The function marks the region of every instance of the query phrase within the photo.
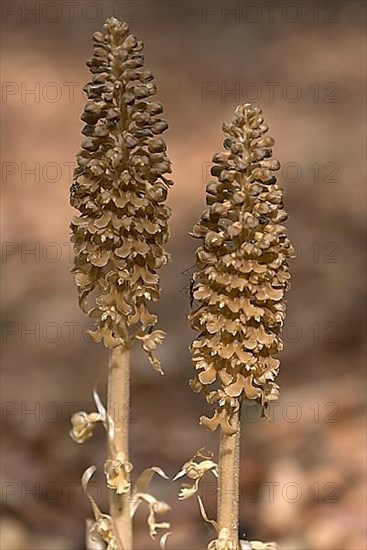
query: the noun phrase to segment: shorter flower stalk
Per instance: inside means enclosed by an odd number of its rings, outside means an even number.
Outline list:
[[[215,406],[213,417],[201,416],[200,423],[212,431],[220,429],[217,521],[208,520],[200,500],[202,516],[216,528],[217,538],[209,544],[209,550],[239,550],[244,541],[239,541],[240,415],[243,402],[258,402],[265,416],[270,402],[278,398],[279,390],[276,380],[280,363],[274,356],[283,349],[281,334],[285,316],[284,292],[289,288],[289,271],[288,262],[294,252],[283,223],[288,218],[283,206],[283,191],[277,183],[274,172],[280,169],[280,163],[271,157],[274,140],[270,137],[260,109],[249,104],[237,107],[232,123],[223,125],[224,139],[224,151],[214,155],[211,173],[217,180],[208,182],[206,189],[206,206],[191,234],[202,242],[196,251],[196,270],[193,275],[193,295],[194,307],[190,317],[192,328],[199,333],[191,346],[192,357],[197,376],[189,383],[195,392],[203,392],[208,403]]]

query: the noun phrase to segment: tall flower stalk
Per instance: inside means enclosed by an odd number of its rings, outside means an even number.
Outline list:
[[[218,537],[209,544],[209,549],[226,550],[237,550],[241,547],[238,534],[239,517],[240,442],[241,408],[242,402],[257,401],[265,412],[270,402],[278,398],[276,379],[279,369],[279,360],[274,357],[283,347],[280,335],[285,317],[284,293],[289,287],[289,275],[288,261],[293,251],[284,226],[287,215],[283,208],[283,193],[273,173],[280,168],[279,162],[272,158],[273,139],[267,135],[268,130],[259,108],[248,104],[237,107],[232,123],[223,125],[225,151],[214,155],[211,173],[217,180],[208,182],[206,189],[206,207],[191,234],[202,242],[196,252],[196,270],[193,276],[193,297],[196,305],[190,316],[192,327],[199,333],[191,347],[196,376],[190,383],[193,391],[205,393],[207,402],[215,406],[213,418],[202,416],[199,423],[214,431],[219,427],[220,437],[218,466],[212,461],[209,470],[216,473],[218,480],[217,521],[207,520],[202,501],[200,505],[205,519],[213,524]],[[181,473],[192,477],[192,464],[187,463]]]
[[[84,122],[82,148],[78,156],[70,197],[71,205],[79,210],[79,216],[72,221],[71,228],[74,247],[74,269],[81,308],[96,325],[90,336],[96,342],[102,342],[109,350],[107,412],[95,393],[97,413],[80,412],[73,416],[71,436],[79,443],[91,436],[95,424],[101,421],[107,430],[108,456],[104,466],[107,484],[110,489],[110,515],[100,514],[95,502],[91,499],[96,521],[90,535],[107,543],[109,549],[132,550],[132,517],[139,503],[144,501],[151,509],[148,520],[151,536],[155,535],[157,527],[169,527],[155,522],[155,514],[166,511],[169,507],[145,492],[153,473],[164,474],[158,467],[142,473],[133,492],[130,477],[132,466],[129,457],[130,352],[133,342],[140,342],[154,368],[162,374],[160,363],[153,353],[166,335],[162,330],[153,330],[158,318],[149,311],[150,302],[158,301],[160,291],[157,270],[168,262],[170,256],[163,247],[169,237],[168,222],[171,210],[164,204],[171,181],[164,175],[171,172],[165,142],[160,135],[169,127],[162,117],[163,105],[148,100],[156,91],[152,73],[144,69],[143,43],[130,33],[127,25],[109,17],[100,32],[93,34],[94,52],[88,63],[92,77],[84,89],[88,98],[81,118]],[[94,470],[88,469],[82,479],[85,489]]]

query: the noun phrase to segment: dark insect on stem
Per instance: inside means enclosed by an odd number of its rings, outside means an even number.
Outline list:
[[[268,218],[265,216],[260,216],[259,219],[259,224],[262,225],[266,225],[270,222],[269,218]]]
[[[195,283],[193,275],[191,275],[189,285],[189,291],[190,305],[191,309],[193,307],[194,299],[194,285]]]
[[[77,193],[79,186],[77,182],[73,182],[71,186],[70,187],[70,194],[74,195],[75,194]]]
[[[189,282],[182,287],[181,291],[184,291],[186,295],[187,293],[190,301],[190,305],[191,309],[193,307],[194,297],[194,287],[195,283],[194,279],[194,275],[195,274],[191,273]],[[192,271],[196,268],[195,264],[180,272],[184,275],[186,275],[191,271]]]
[[[69,189],[70,193],[70,197],[71,199],[75,197],[76,196],[79,189],[79,187],[78,183],[74,182],[70,187]]]

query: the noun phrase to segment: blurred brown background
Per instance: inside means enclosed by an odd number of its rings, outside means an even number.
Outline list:
[[[160,352],[166,376],[156,375],[139,352],[134,355],[132,394],[132,459],[137,473],[150,465],[160,465],[172,477],[200,446],[216,451],[218,436],[199,427],[197,421],[205,406],[202,397],[193,394],[186,384],[192,373],[188,348],[192,335],[185,317],[189,310],[186,269],[192,265],[196,243],[188,235],[202,208],[208,168],[212,155],[221,149],[221,123],[230,119],[236,104],[251,101],[261,106],[276,142],[275,152],[284,167],[279,177],[286,190],[290,235],[296,246],[281,373],[281,402],[274,408],[270,422],[258,419],[256,408],[245,410],[242,460],[241,529],[250,539],[277,540],[283,550],[365,550],[366,493],[364,332],[365,130],[364,88],[365,84],[365,4],[361,1],[313,2],[213,1],[53,1],[2,1],[2,372],[1,548],[5,550],[78,550],[84,548],[84,519],[92,514],[78,483],[82,472],[90,463],[103,464],[104,438],[102,430],[80,447],[68,437],[70,413],[82,409],[92,410],[91,393],[96,380],[103,396],[107,355],[103,347],[88,342],[83,332],[88,321],[79,313],[71,268],[68,225],[73,213],[67,199],[75,155],[79,148],[83,99],[82,88],[89,77],[85,62],[91,52],[91,35],[112,14],[130,22],[130,30],[145,41],[146,67],[154,72],[170,128],[166,135],[176,183],[168,200],[173,210],[170,245],[173,261],[161,275],[163,294],[159,305],[160,325],[169,334]],[[195,500],[177,502],[178,483],[155,481],[153,492],[173,505],[170,549],[203,549],[215,533],[201,520]],[[155,548],[145,529],[146,511],[141,510],[136,519],[136,548]],[[216,514],[211,478],[203,488],[208,516]],[[96,492],[101,507],[106,510],[106,497]]]

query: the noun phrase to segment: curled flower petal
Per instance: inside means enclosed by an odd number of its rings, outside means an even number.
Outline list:
[[[179,499],[186,499],[196,494],[199,488],[199,482],[207,472],[212,472],[215,477],[218,477],[218,466],[212,459],[212,453],[204,454],[202,449],[201,449],[195,453],[194,457],[184,464],[179,473],[175,476],[174,481],[185,475],[194,481],[193,485],[183,484],[179,495]],[[199,461],[195,460],[199,458]]]
[[[164,479],[169,479],[165,473],[161,468],[157,467],[151,467],[144,470],[139,476],[134,486],[131,504],[130,508],[131,516],[132,517],[134,516],[142,500],[136,497],[137,494],[142,494],[147,493],[147,491],[154,475],[157,474]]]
[[[258,398],[262,393],[261,389],[254,386],[253,385],[253,376],[251,375],[249,376],[244,378],[244,390],[247,398],[252,400]]]
[[[113,532],[113,527],[112,520],[110,516],[106,514],[101,514],[97,520],[93,525],[90,530],[90,537],[92,541],[98,542],[103,541],[105,545],[106,550],[119,550],[116,538]]]
[[[106,410],[101,400],[96,388],[93,391],[93,395],[94,401],[96,405],[97,410],[101,418],[105,423],[106,419]]]
[[[104,468],[108,488],[115,490],[118,495],[129,493],[131,486],[129,479],[129,475],[133,468],[133,465],[125,459],[124,453],[119,452],[112,458],[107,459],[105,463]]]
[[[180,492],[178,497],[180,500],[184,500],[193,496],[196,494],[199,488],[199,479],[196,479],[193,485],[186,484],[182,484]]]
[[[198,496],[198,501],[201,514],[205,522],[210,523],[215,529],[218,533],[218,523],[214,520],[209,519],[206,513],[204,505],[202,500],[200,496]]]
[[[141,340],[143,349],[148,352],[155,351],[167,334],[161,330],[157,330],[151,333],[136,334],[136,338]]]
[[[163,375],[164,373],[161,367],[160,361],[154,354],[154,352],[161,343],[166,335],[165,331],[159,330],[150,333],[146,333],[141,331],[135,334],[134,338],[141,341],[143,349],[147,353],[149,361],[153,368]]]
[[[98,540],[95,539],[95,536],[92,540],[91,535],[91,531],[93,527],[95,522],[91,519],[89,517],[86,521],[86,538],[85,542],[86,546],[86,550],[105,550],[105,545],[102,539],[98,538]]]
[[[234,397],[238,397],[242,393],[244,385],[243,375],[239,374],[237,374],[235,382],[227,386],[226,385],[225,391],[229,396]]]
[[[156,519],[156,514],[161,514],[166,513],[172,508],[166,503],[158,500],[150,494],[146,493],[136,493],[134,499],[139,500],[146,503],[149,509],[149,514],[147,519],[147,523],[149,528],[149,533],[151,538],[154,539],[157,533],[157,529],[169,529],[171,525],[167,522],[158,523]]]
[[[90,502],[95,516],[97,519],[101,513],[94,499],[90,494],[88,490],[88,485],[92,476],[93,476],[96,470],[96,466],[92,465],[84,471],[81,482],[82,483],[82,487]]]
[[[91,526],[89,523],[89,533],[87,533],[87,540],[99,543],[103,542],[106,546],[106,550],[119,550],[122,546],[121,541],[119,541],[117,533],[115,532],[112,520],[110,516],[101,512],[96,502],[88,490],[88,486],[91,478],[94,474],[96,470],[96,466],[93,465],[86,469],[82,477],[82,486],[85,493],[91,504],[95,517],[95,521]]]
[[[81,444],[92,436],[95,426],[98,422],[103,421],[103,417],[97,413],[88,413],[81,411],[74,414],[71,419],[72,428],[69,433],[71,438],[77,443]]]
[[[220,424],[220,413],[217,411],[215,411],[213,417],[211,418],[205,416],[201,416],[199,421],[201,425],[205,426],[205,427],[211,431],[215,431]]]
[[[166,545],[168,537],[173,533],[171,532],[166,532],[160,539],[160,546],[161,550],[166,550]]]
[[[213,382],[216,378],[217,374],[217,372],[214,366],[213,367],[209,367],[205,370],[199,373],[198,378],[202,384],[209,384]]]

